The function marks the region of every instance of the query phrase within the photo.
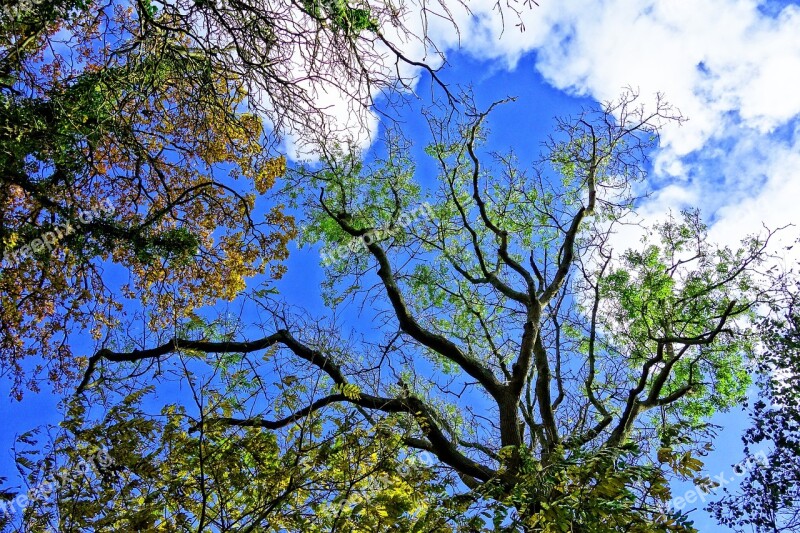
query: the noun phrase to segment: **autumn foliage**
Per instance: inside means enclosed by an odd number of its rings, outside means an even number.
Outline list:
[[[0,94],[1,179],[0,184],[0,257],[5,257],[0,274],[0,364],[13,379],[15,395],[20,398],[25,387],[36,390],[45,377],[57,386],[68,384],[82,364],[81,352],[75,352],[71,336],[89,333],[98,343],[109,329],[126,322],[125,298],[140,302],[148,327],[165,327],[217,298],[232,299],[253,275],[281,276],[287,241],[294,235],[293,221],[277,204],[264,205],[261,199],[285,170],[285,158],[270,153],[260,117],[246,112],[247,96],[234,77],[216,77],[210,59],[190,54],[181,41],[144,26],[133,7],[58,2],[37,5],[0,24],[4,91]],[[36,242],[50,234],[51,243]]]

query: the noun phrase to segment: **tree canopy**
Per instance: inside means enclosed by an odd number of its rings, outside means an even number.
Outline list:
[[[712,415],[743,403],[751,380],[751,361],[766,349],[760,376],[787,367],[779,354],[796,349],[794,312],[781,321],[785,278],[771,270],[771,230],[744,237],[737,248],[714,244],[699,211],[687,210],[638,228],[639,242],[621,241],[621,230],[633,224],[662,126],[685,119],[659,95],[649,107],[634,92],[557,121],[538,158],[489,149],[491,116],[506,100],[481,108],[471,93],[454,94],[428,66],[405,57],[386,35],[401,21],[401,6],[338,2],[159,2],[111,3],[53,0],[4,11],[0,23],[0,166],[0,256],[0,362],[18,397],[47,379],[65,394],[60,428],[39,428],[20,436],[16,463],[28,487],[0,495],[0,524],[9,531],[401,531],[614,532],[695,531],[686,513],[666,512],[674,479],[706,484],[702,458],[713,445]],[[357,110],[369,110],[377,93],[410,85],[402,66],[428,69],[444,95],[425,111],[427,172],[421,172],[402,124],[385,125],[372,149],[337,141],[334,133],[344,126],[320,104],[320,87],[336,87]],[[768,524],[777,505],[790,511],[780,519],[791,528],[797,481],[787,456],[796,456],[793,411],[775,408],[793,401],[791,382],[769,382],[770,403],[757,402],[747,444],[773,438],[782,486],[740,515],[735,495],[720,505],[719,519],[730,524]],[[292,240],[319,253],[325,314],[301,307],[268,284],[283,275]],[[319,161],[292,164],[276,147],[281,134],[297,133],[300,124],[317,131]],[[751,472],[744,494],[771,482]],[[239,315],[211,306],[221,300],[239,302]],[[89,335],[93,349],[84,357],[74,346]],[[394,56],[396,72],[387,71],[384,53]]]
[[[4,374],[12,377],[16,397],[48,380],[58,388],[71,381],[86,358],[73,351],[76,340],[70,333],[89,333],[100,346],[109,328],[126,325],[131,307],[122,305],[125,300],[138,300],[151,328],[165,327],[220,298],[231,299],[244,288],[245,280],[266,272],[273,279],[282,275],[288,241],[297,234],[280,201],[255,201],[268,192],[285,170],[286,158],[274,148],[278,138],[303,124],[325,137],[342,128],[318,100],[320,90],[336,90],[348,95],[352,113],[360,117],[366,113],[375,93],[404,80],[379,68],[375,42],[383,42],[377,21],[403,28],[390,11],[337,3],[281,3],[258,5],[218,2],[150,2],[111,3],[64,0],[44,0],[4,8],[0,22],[0,162],[2,166],[0,236],[1,360]],[[124,283],[110,283],[109,264],[120,266],[129,277]],[[22,362],[36,358],[36,367]]]
[[[159,484],[158,494],[170,494],[169,479],[196,479],[185,504],[173,506],[139,495],[142,506],[123,511],[94,503],[106,484],[96,475],[81,486],[95,496],[67,493],[65,502],[98,507],[58,518],[60,525],[79,516],[94,528],[108,520],[138,520],[139,513],[149,513],[149,528],[231,530],[241,520],[261,530],[391,530],[404,522],[406,530],[480,530],[489,524],[506,531],[693,531],[685,515],[664,515],[671,478],[703,481],[701,459],[713,435],[708,418],[741,402],[750,383],[746,364],[759,338],[753,325],[754,307],[769,300],[772,287],[761,278],[770,233],[747,238],[737,250],[711,244],[698,212],[685,212],[647,228],[640,244],[620,248],[613,235],[635,207],[633,185],[646,176],[646,157],[665,121],[682,119],[662,100],[650,111],[628,92],[616,102],[560,121],[541,158],[523,165],[514,154],[483,151],[490,109],[462,114],[429,113],[432,141],[424,150],[439,168],[435,186],[424,187],[417,177],[407,141],[394,132],[372,156],[340,152],[316,165],[291,168],[284,178],[287,198],[304,216],[303,240],[327,249],[325,297],[332,314],[328,321],[282,303],[280,297],[263,291],[251,295],[264,337],[246,338],[243,324],[186,320],[171,341],[155,329],[135,351],[105,347],[90,357],[74,408],[118,398],[130,411],[124,427],[137,435],[115,436],[108,418],[64,437],[72,450],[85,446],[106,449],[122,472],[110,483]],[[144,397],[140,376],[152,376],[156,368],[167,384],[172,376],[192,388],[192,405],[169,405],[157,416],[136,410]],[[250,465],[249,475],[273,491],[243,494],[247,479],[220,486],[226,463]],[[342,332],[334,317],[354,302],[368,311],[353,333]],[[399,477],[397,460],[419,465],[421,453],[431,462]],[[136,442],[138,455],[128,455],[122,442]],[[263,446],[271,461],[250,456]]]

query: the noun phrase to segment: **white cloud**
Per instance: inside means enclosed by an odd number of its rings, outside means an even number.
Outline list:
[[[717,209],[715,222],[710,235],[716,240],[729,241],[735,237],[758,231],[763,224],[772,229],[799,222],[797,214],[800,197],[800,135],[795,134],[793,143],[773,143],[766,154],[754,154],[751,166],[742,168],[744,175],[753,178],[754,185],[749,191],[733,201],[726,202]],[[780,234],[780,240],[788,245],[797,233],[797,229]],[[740,161],[746,161],[743,156]]]
[[[292,124],[284,132],[284,149],[289,158],[295,160],[313,160],[318,156],[319,144],[334,137],[339,143],[360,148],[366,148],[371,144],[379,122],[377,114],[373,111],[359,106],[340,88],[330,85],[308,87],[309,93],[314,95],[314,105],[325,111],[326,117],[324,125],[318,120]]]
[[[469,3],[474,15],[463,34],[463,48],[476,57],[500,61],[512,68],[523,54],[536,52],[536,67],[550,84],[565,91],[603,101],[616,98],[625,86],[638,87],[644,97],[660,91],[691,120],[683,125],[664,128],[653,184],[658,189],[642,208],[645,218],[697,204],[715,221],[712,234],[731,245],[745,234],[759,230],[762,221],[773,227],[791,222],[800,193],[800,138],[795,127],[800,109],[800,7],[787,5],[770,14],[754,0],[572,0],[565,2],[542,0],[539,8],[523,11],[524,32],[500,24],[491,0]]]
[[[541,7],[522,12],[526,31],[521,33],[512,27],[502,28],[491,1],[472,2],[469,7],[477,14],[464,36],[464,49],[477,57],[503,60],[513,66],[523,53],[537,51],[537,67],[548,81],[560,89],[602,100],[614,99],[625,86],[639,87],[644,95],[661,91],[692,120],[682,128],[665,131],[665,144],[676,156],[684,155],[703,146],[710,138],[723,132],[729,113],[736,113],[748,125],[765,133],[800,114],[800,91],[794,90],[800,71],[800,9],[792,5],[786,7],[775,17],[763,14],[752,0],[608,0],[604,2],[577,0],[559,2],[541,1]]]

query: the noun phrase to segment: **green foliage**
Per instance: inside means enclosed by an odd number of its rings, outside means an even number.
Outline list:
[[[714,248],[708,243],[706,229],[696,212],[683,212],[680,220],[671,219],[653,228],[657,243],[646,242],[642,250],[629,250],[623,255],[621,265],[602,280],[601,293],[610,306],[602,318],[610,342],[630,353],[629,363],[634,370],[657,352],[658,339],[702,339],[717,329],[728,308],[737,318],[726,322],[718,333],[724,342],[687,348],[675,362],[673,372],[664,392],[674,392],[681,384],[693,383],[691,394],[680,403],[682,412],[696,422],[708,417],[718,410],[725,410],[742,401],[751,379],[744,363],[753,349],[754,332],[748,323],[751,313],[754,283],[744,270],[752,265],[754,260],[745,259],[764,245],[759,240],[746,242],[744,247],[735,251],[725,248]],[[665,353],[664,360],[669,361],[677,353]],[[666,348],[672,351],[671,342]]]
[[[500,484],[488,486],[486,496],[493,497],[501,505],[494,508],[493,519],[497,530],[551,533],[573,532],[611,533],[623,530],[635,532],[669,532],[696,533],[695,529],[664,514],[661,507],[670,497],[669,482],[658,466],[638,464],[641,453],[633,444],[622,449],[607,448],[594,451],[579,451],[563,457],[564,449],[557,450],[558,457],[545,464],[521,450],[525,457],[523,466],[514,478],[514,488],[510,491],[504,490]],[[513,509],[511,525],[501,528],[500,524],[507,521],[506,509]]]
[[[365,31],[378,32],[378,23],[373,17],[368,7],[350,7],[348,0],[303,0],[304,6],[309,13],[316,18],[322,19],[326,18],[330,21],[334,28],[347,34],[352,34],[357,35]]]

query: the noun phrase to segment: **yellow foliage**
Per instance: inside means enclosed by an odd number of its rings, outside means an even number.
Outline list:
[[[343,384],[335,386],[336,391],[337,390],[347,398],[350,399],[358,399],[361,393],[360,389],[357,385],[353,384]]]
[[[256,176],[255,185],[257,191],[262,194],[264,193],[273,186],[277,178],[284,175],[286,171],[286,160],[284,156],[280,156],[268,160],[261,168]]]

